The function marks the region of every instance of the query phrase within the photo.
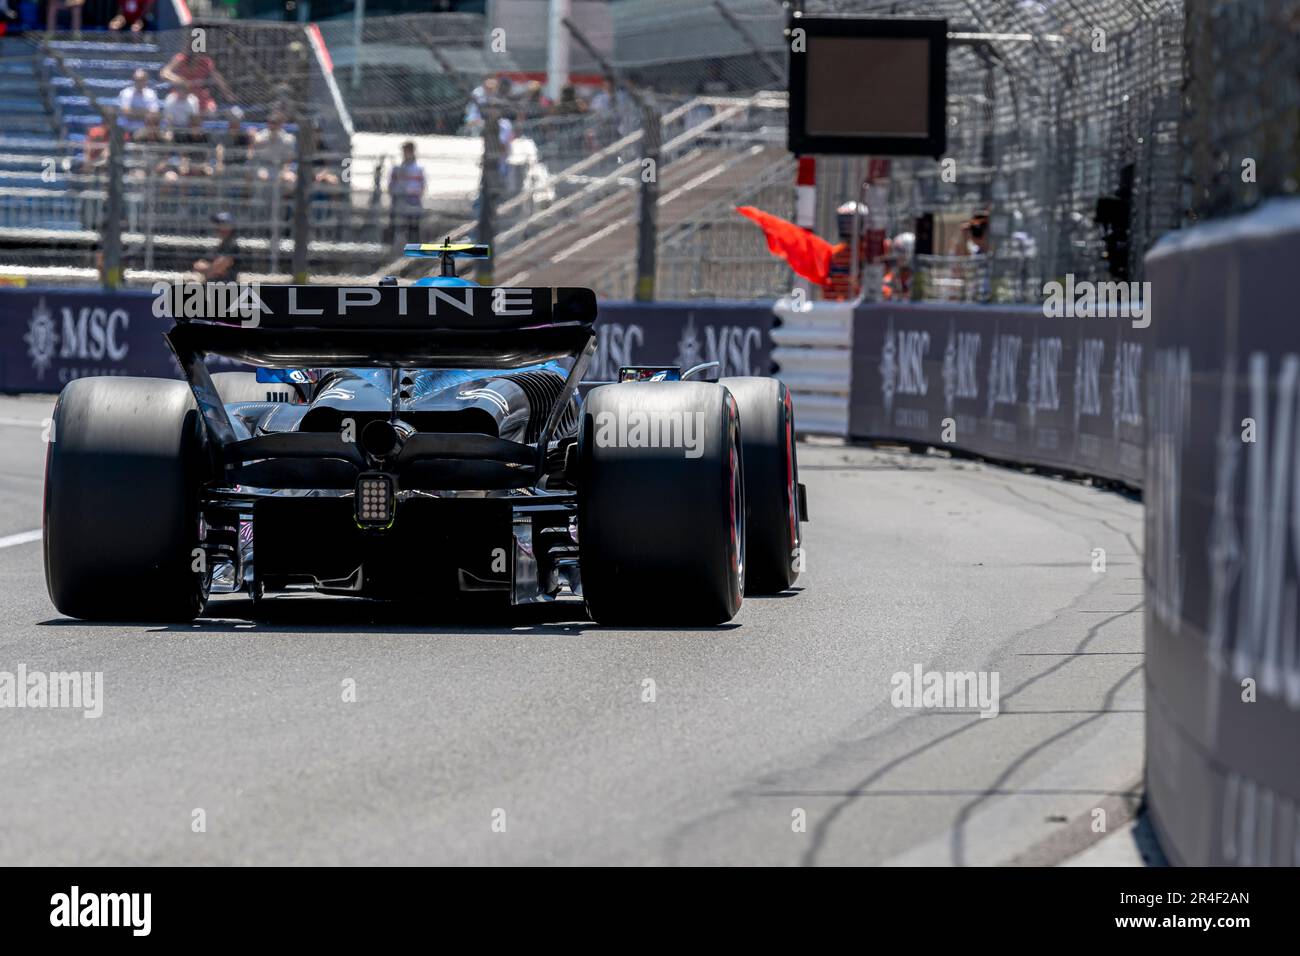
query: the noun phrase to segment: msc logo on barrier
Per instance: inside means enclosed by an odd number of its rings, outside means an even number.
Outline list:
[[[684,370],[702,363],[717,361],[719,365],[719,376],[766,375],[768,370],[757,366],[750,357],[761,350],[763,340],[762,329],[756,326],[705,326],[703,348],[692,316],[688,318],[678,343],[677,363]]]
[[[715,361],[719,363],[718,377],[768,374],[764,344],[764,328],[759,325],[725,325],[705,324],[698,328],[694,317],[688,317],[676,341],[676,363],[684,370],[696,365]],[[595,381],[610,381],[616,378],[619,367],[641,364],[637,355],[644,349],[661,358],[673,347],[661,333],[668,316],[662,321],[648,329],[641,324],[603,321],[596,325],[597,348],[586,378]]]
[[[1077,348],[1074,387],[1074,428],[1078,430],[1081,417],[1100,417],[1103,408],[1100,376],[1105,354],[1105,342],[1101,339],[1083,339]]]
[[[1118,342],[1114,359],[1112,393],[1113,402],[1112,411],[1114,427],[1117,433],[1120,424],[1140,426],[1143,420],[1141,391],[1142,347],[1139,343]]]
[[[1057,411],[1060,406],[1058,376],[1060,359],[1063,353],[1063,340],[1058,337],[1035,338],[1031,346],[1027,384],[1027,400],[1030,422],[1034,422],[1038,411]]]
[[[597,348],[587,375],[589,379],[600,381],[611,381],[617,378],[618,369],[623,366],[635,365],[635,350],[644,343],[645,333],[641,325],[606,322],[596,326]]]
[[[956,332],[951,322],[944,353],[943,370],[945,409],[947,414],[952,414],[954,400],[976,400],[979,396],[979,385],[977,369],[981,343],[981,334],[976,332]]]
[[[61,329],[42,296],[33,310],[27,333],[22,337],[28,348],[28,355],[38,379],[42,379],[56,357],[61,360],[123,362],[129,351],[129,346],[118,337],[129,328],[130,317],[122,307],[109,310],[99,306],[63,307]]]
[[[989,385],[987,397],[987,414],[990,418],[998,404],[1016,405],[1018,398],[1017,369],[1023,340],[1019,335],[1005,334],[997,334],[994,340],[989,371]]]
[[[908,395],[924,397],[928,394],[928,382],[924,370],[924,361],[930,348],[930,335],[928,331],[895,330],[892,318],[885,333],[879,368],[881,379],[881,392],[887,415],[891,413],[895,395]]]

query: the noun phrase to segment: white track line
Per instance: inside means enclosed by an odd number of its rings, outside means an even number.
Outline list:
[[[46,422],[42,420],[35,420],[0,416],[0,426],[13,426],[39,428],[45,427]]]
[[[41,540],[42,536],[42,529],[36,529],[3,537],[0,537],[0,549],[26,544]]]

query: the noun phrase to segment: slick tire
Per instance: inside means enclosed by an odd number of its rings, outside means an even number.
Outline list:
[[[64,388],[55,407],[51,440],[47,447],[43,517],[44,562],[48,592],[55,607],[66,616],[92,620],[185,622],[197,617],[206,602],[206,574],[192,570],[199,538],[198,491],[203,475],[198,412],[189,389],[184,382],[158,379],[105,377],[75,380]]]
[[[608,385],[591,389],[584,406],[579,439],[579,547],[583,594],[592,619],[602,624],[672,624],[686,626],[712,626],[732,620],[743,601],[745,549],[744,486],[740,421],[735,401],[727,391],[713,383],[671,382]],[[660,435],[659,448],[649,443],[650,434]]]
[[[719,381],[735,398],[740,415],[746,494],[746,541],[747,545],[746,594],[752,596],[778,594],[794,585],[802,563],[797,457],[792,400],[788,388],[777,379],[762,377],[730,377]]]

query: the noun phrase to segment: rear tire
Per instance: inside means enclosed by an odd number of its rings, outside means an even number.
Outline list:
[[[189,622],[200,613],[206,601],[206,575],[191,570],[199,540],[198,490],[202,477],[199,416],[190,390],[184,382],[158,379],[105,377],[75,380],[65,387],[55,407],[52,439],[47,448],[44,506],[44,559],[48,592],[56,608],[65,615],[94,620]]]
[[[762,377],[732,377],[718,381],[734,395],[740,414],[746,493],[746,531],[747,547],[746,594],[751,596],[777,594],[790,588],[796,581],[802,562],[798,493],[797,457],[792,400],[788,388],[777,379]]]
[[[712,383],[624,383],[593,388],[586,398],[580,431],[579,546],[583,593],[590,616],[598,623],[712,625],[728,622],[739,610],[743,597],[745,549],[743,464],[740,451],[740,423],[735,401],[727,391]],[[687,447],[635,447],[637,422],[655,425],[690,422],[690,429],[678,428],[676,435],[692,440]]]

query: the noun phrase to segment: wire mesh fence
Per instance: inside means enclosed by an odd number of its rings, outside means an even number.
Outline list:
[[[1191,221],[1243,210],[1270,196],[1293,195],[1300,191],[1300,0],[1272,0],[1255,3],[1224,3],[1207,0],[1186,0],[1186,49],[1187,67],[1182,134],[1186,212]]]
[[[734,210],[737,205],[754,206],[786,219],[794,218],[792,183],[796,164],[793,158],[785,156],[767,166],[742,189],[717,189],[714,198],[660,237],[657,259],[657,287],[680,299],[771,299],[789,293],[792,277],[786,264],[767,253],[765,240],[749,221],[741,219]],[[634,270],[626,267],[619,276],[610,276],[622,282],[617,291],[630,290]]]
[[[1157,236],[1181,222],[1179,124],[1182,77],[1182,3],[1168,0],[1129,3],[1077,0],[1067,4],[985,3],[933,0],[904,4],[874,0],[805,3],[807,14],[945,16],[950,26],[948,165],[924,159],[896,159],[873,192],[870,227],[892,238],[916,233],[916,218],[929,214],[931,236],[922,253],[943,259],[967,254],[961,230],[975,212],[988,212],[988,237],[979,250],[995,260],[996,281],[977,280],[959,294],[970,300],[1033,299],[1046,280],[1064,275],[1140,277],[1141,256]],[[785,89],[787,60],[784,10],[766,0],[629,0],[614,6],[609,60],[624,77],[653,91],[668,110],[673,96],[730,95]],[[595,154],[617,135],[635,135],[640,119],[633,110],[610,108],[607,98],[588,92],[566,113],[517,111],[512,117],[520,133],[531,138],[550,171],[563,170]],[[462,59],[441,64],[462,90],[495,66],[508,98],[536,96],[537,59],[505,52],[494,57],[469,27]],[[850,240],[839,232],[838,206],[867,196],[861,186],[870,166],[865,158],[824,158],[819,161],[817,232],[833,242]],[[682,296],[710,294],[690,263],[660,277],[659,294]],[[982,271],[953,263],[937,270],[932,262],[919,272],[936,280],[917,284],[918,294],[951,296],[953,278]],[[741,222],[734,238],[756,269],[768,254],[760,233]],[[678,239],[661,229],[659,258],[671,262]],[[753,185],[737,181],[737,197]],[[594,69],[590,61],[574,65],[577,71]],[[787,270],[781,288],[794,284]],[[611,274],[628,272],[627,262]]]
[[[933,0],[901,5],[870,0],[809,4],[809,12],[945,17],[949,26],[947,148],[941,160],[897,158],[873,174],[862,159],[831,159],[820,163],[818,225],[823,235],[837,238],[837,206],[866,196],[855,187],[865,175],[874,179],[871,227],[916,246],[920,281],[912,294],[977,301],[1033,300],[1041,296],[1042,282],[1063,276],[1140,278],[1142,255],[1162,233],[1180,225],[1178,124],[1182,81],[1182,3],[1166,0],[1121,3],[1081,0],[1064,3],[970,3]],[[982,215],[987,217],[986,233],[972,241],[969,227]],[[964,266],[953,259],[986,255],[991,262]]]
[[[31,82],[33,109],[0,117],[0,266],[92,268],[108,227],[119,230],[127,281],[189,265],[212,245],[212,215],[226,211],[239,225],[242,266],[258,274],[287,275],[301,239],[311,277],[413,275],[428,263],[399,261],[394,250],[406,239],[478,232],[484,155],[488,153],[498,280],[527,275],[568,283],[586,277],[605,295],[625,297],[634,291],[636,210],[649,117],[659,117],[658,297],[773,297],[795,284],[787,266],[769,255],[762,233],[733,210],[741,203],[793,218],[793,160],[784,150],[786,62],[785,12],[769,0],[627,0],[609,7],[609,34],[593,39],[621,82],[608,84],[602,63],[575,43],[568,84],[553,98],[545,91],[545,32],[513,33],[494,46],[493,22],[480,15],[419,13],[368,18],[358,45],[349,19],[310,25],[237,20],[201,21],[183,31],[54,38],[0,48],[5,83]],[[948,147],[942,159],[820,157],[815,232],[831,241],[852,244],[838,209],[855,199],[867,208],[859,248],[867,294],[984,301],[1034,301],[1048,279],[1141,278],[1142,254],[1167,229],[1296,190],[1300,174],[1300,1],[1098,0],[1005,3],[976,0],[810,0],[807,14],[945,17],[950,25]],[[124,129],[119,162],[106,162],[114,122]],[[133,103],[157,101],[158,128]],[[199,101],[197,122],[182,114],[189,94]],[[108,223],[109,195],[120,195],[118,222]],[[138,70],[149,93],[131,93]]]
[[[485,50],[485,19],[479,14],[414,14],[366,18],[358,45],[351,20],[334,20],[320,24],[321,36],[331,52],[335,79],[357,130],[409,134],[433,133],[455,135],[465,124],[467,103],[484,79],[514,68],[509,58],[496,57]]]

